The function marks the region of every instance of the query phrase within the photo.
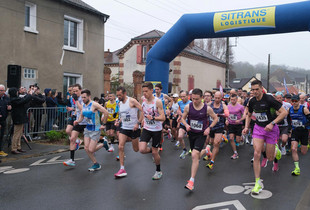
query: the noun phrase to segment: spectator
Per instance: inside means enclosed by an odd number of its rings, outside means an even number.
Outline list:
[[[94,97],[93,100],[94,101],[98,103],[99,103],[99,98],[98,97]]]
[[[54,124],[56,119],[56,111],[55,107],[57,107],[56,90],[57,89],[52,89],[54,90],[49,91],[47,96],[46,97],[46,104],[47,110],[46,108],[47,117],[45,125],[45,131],[49,131],[52,130]]]
[[[103,93],[102,92],[101,97],[99,100],[99,104],[104,107],[106,101],[105,98],[105,94]]]
[[[57,110],[58,125],[60,130],[64,129],[65,125],[66,113],[67,113],[66,106],[67,105],[66,101],[64,101],[62,97],[62,93],[60,92],[58,92],[56,98],[57,107],[60,107]]]
[[[14,154],[18,154],[25,151],[21,149],[21,138],[23,134],[23,132],[24,124],[27,123],[27,110],[26,105],[32,98],[30,94],[26,94],[23,98],[18,96],[19,94],[16,88],[11,88],[10,87],[9,92],[12,108],[12,118],[14,126],[14,131],[13,135],[11,153]]]
[[[34,139],[38,139],[37,134],[40,129],[41,126],[42,116],[44,114],[43,109],[43,103],[45,102],[46,98],[45,96],[41,94],[40,89],[38,86],[34,86],[33,91],[34,89],[34,93],[32,95],[32,99],[30,105],[33,109],[34,127],[33,131],[34,133],[33,135]]]
[[[6,157],[8,154],[3,151],[3,138],[5,130],[6,124],[6,120],[8,113],[11,109],[10,101],[8,96],[5,93],[5,86],[1,84],[0,85],[0,156],[2,157]]]

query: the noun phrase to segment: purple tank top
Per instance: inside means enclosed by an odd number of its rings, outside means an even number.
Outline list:
[[[207,104],[204,104],[203,108],[199,110],[196,110],[193,105],[193,103],[190,103],[189,105],[188,122],[191,127],[191,132],[198,133],[204,132],[208,125],[208,118],[206,114],[207,112]]]

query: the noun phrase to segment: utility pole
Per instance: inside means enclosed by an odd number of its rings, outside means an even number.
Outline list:
[[[229,50],[229,37],[227,37],[226,40],[226,64],[225,79],[225,87],[228,88],[229,86],[229,53],[230,55]]]
[[[267,92],[269,92],[269,86],[270,72],[270,54],[268,54],[268,67],[267,80]]]

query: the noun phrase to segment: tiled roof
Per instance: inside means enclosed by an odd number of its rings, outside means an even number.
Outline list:
[[[251,78],[243,78],[239,79],[241,81],[237,83],[232,82],[238,79],[231,80],[229,84],[230,87],[236,89],[244,87],[244,85],[246,85],[253,77]],[[270,83],[269,84],[269,92],[273,92],[277,91],[275,87]],[[265,79],[263,79],[261,80],[264,88],[267,88],[267,80]]]
[[[136,37],[132,38],[132,40],[144,39],[157,38],[161,38],[165,33],[161,31],[157,30],[152,30],[152,31],[145,33]]]
[[[102,13],[94,8],[87,4],[81,0],[61,0],[64,2],[73,6],[75,6],[82,9],[86,10],[90,12],[106,18],[109,18],[109,16],[103,13]]]
[[[208,52],[199,47],[195,45],[193,47],[189,47],[189,46],[184,49],[183,51],[186,52],[201,56],[218,62],[225,64],[226,63],[222,60],[214,56]]]
[[[118,50],[117,50],[113,52],[111,52],[108,56],[104,58],[104,63],[107,64],[119,64],[119,57],[116,55],[122,50],[120,49]]]

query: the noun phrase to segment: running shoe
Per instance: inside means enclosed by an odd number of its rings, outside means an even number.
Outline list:
[[[63,162],[63,165],[68,166],[75,167],[75,161],[71,161],[73,160],[71,159],[68,160]]]
[[[235,143],[236,147],[239,147],[239,143]]]
[[[212,162],[209,163],[205,166],[212,170],[214,165],[214,163],[210,163]]]
[[[108,152],[114,152],[114,148],[112,144],[110,144],[110,146],[108,150]]]
[[[252,190],[252,195],[257,195],[262,191],[264,187],[260,179],[257,183],[256,181],[254,188]]]
[[[107,150],[109,150],[109,144],[106,138],[104,138],[103,147]]]
[[[118,154],[116,157],[116,161],[119,161],[120,159]],[[126,156],[123,157],[126,158]]]
[[[77,139],[76,142],[76,146],[75,150],[79,150],[80,146],[82,142],[80,139]]]
[[[281,155],[286,155],[286,149],[284,145],[281,149]]]
[[[163,151],[163,148],[161,147],[160,146],[159,151]]]
[[[235,160],[235,159],[239,158],[238,153],[234,153],[231,157],[231,159]]]
[[[228,140],[226,136],[225,135],[224,133],[222,136],[222,140],[226,143],[228,143]]]
[[[186,186],[185,184],[185,188],[191,191],[194,189],[194,183],[192,181],[188,180]]]
[[[282,155],[281,154],[280,148],[279,150],[277,143],[275,146],[276,150],[276,159],[279,160],[280,160]]]
[[[127,176],[127,174],[125,170],[126,169],[121,169],[116,173],[114,174],[115,178],[121,178]]]
[[[162,175],[162,172],[160,171],[156,171],[152,178],[153,180],[157,180],[161,179]]]
[[[9,155],[3,151],[0,151],[0,155],[1,157],[5,157]]]
[[[210,159],[212,155],[211,148],[211,146],[209,145],[207,145],[205,151],[206,149],[206,154],[209,158]]]
[[[295,168],[294,171],[291,172],[291,174],[295,176],[299,176],[300,174],[300,168]]]
[[[206,161],[210,159],[208,155],[207,154],[204,158],[203,156],[203,160]]]
[[[247,145],[248,144],[250,143],[247,137],[245,141]]]
[[[101,165],[98,163],[93,164],[89,169],[88,167],[88,171],[92,172],[98,170],[102,169],[101,168]]]
[[[168,129],[168,139],[171,139],[172,138],[171,129]]]
[[[273,162],[273,164],[272,171],[277,172],[279,169],[278,163]]]
[[[254,156],[251,160],[251,164],[253,164],[254,160]]]
[[[180,145],[180,142],[178,140],[175,145],[177,147],[181,146]]]
[[[242,139],[239,144],[240,146],[244,145],[244,141]]]
[[[263,158],[261,165],[261,167],[266,167],[268,162],[268,159],[267,158]]]
[[[185,158],[188,153],[186,150],[183,150],[180,156],[179,155],[180,159],[185,159]]]

